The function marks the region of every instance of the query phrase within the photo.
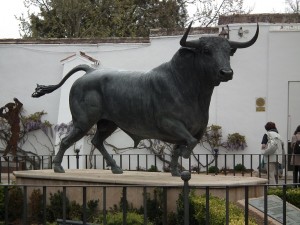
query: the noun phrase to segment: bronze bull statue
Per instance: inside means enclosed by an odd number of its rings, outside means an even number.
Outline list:
[[[103,69],[95,69],[87,65],[80,65],[72,69],[59,84],[47,86],[38,85],[31,97],[39,97],[45,94],[50,93],[62,86],[67,79],[79,70],[87,73],[75,81],[70,91],[69,100],[73,123],[73,129],[67,136],[62,139],[59,150],[53,161],[55,172],[63,173],[64,169],[61,164],[64,153],[70,146],[80,139],[90,130],[93,125],[97,124],[97,130],[92,140],[92,144],[101,152],[112,172],[118,174],[123,172],[105,148],[103,143],[118,127],[134,140],[135,147],[142,139],[158,139],[174,144],[171,160],[171,172],[173,176],[180,176],[177,164],[179,157],[189,158],[192,151],[205,132],[208,122],[211,97],[215,86],[232,79],[233,73],[230,64],[230,58],[238,48],[246,48],[254,44],[257,39],[259,31],[259,25],[252,40],[243,43],[230,41],[224,38],[215,36],[205,37],[190,41],[186,40],[191,27],[191,23],[180,41],[181,47],[170,60],[147,72],[124,71]]]

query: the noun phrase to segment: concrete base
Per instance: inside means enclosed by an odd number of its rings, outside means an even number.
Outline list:
[[[99,205],[101,210],[104,201],[106,201],[106,208],[113,207],[113,205],[119,205],[122,195],[123,186],[131,186],[127,188],[127,200],[134,207],[139,207],[143,205],[143,186],[147,186],[147,193],[153,196],[153,192],[156,187],[164,187],[167,191],[167,207],[168,211],[175,211],[178,195],[182,190],[184,181],[179,177],[172,177],[170,173],[154,172],[126,171],[122,174],[112,174],[110,170],[103,170],[88,169],[84,170],[66,170],[66,173],[55,173],[51,170],[15,171],[16,184],[34,186],[28,188],[28,197],[31,190],[46,186],[48,195],[62,189],[62,186],[67,186],[67,196],[70,200],[74,200],[79,203],[82,203],[83,196],[82,194],[83,186],[87,188],[87,201],[100,199]],[[245,186],[249,186],[249,198],[253,198],[263,196],[263,188],[262,184],[266,184],[268,180],[256,177],[236,176],[210,175],[192,174],[189,184],[192,189],[196,189],[197,194],[206,194],[206,187],[209,187],[209,193],[219,197],[225,198],[226,194],[225,190],[226,186],[230,186],[229,191],[229,197],[230,201],[235,202],[244,198],[245,194]],[[102,196],[106,191],[106,199]],[[104,186],[107,189],[104,191]]]

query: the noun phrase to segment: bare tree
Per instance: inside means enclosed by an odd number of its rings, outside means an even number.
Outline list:
[[[216,26],[220,15],[242,14],[246,14],[251,13],[252,9],[244,7],[244,0],[192,0],[186,2],[186,3],[190,9],[194,8],[195,9],[191,16],[191,19],[195,21],[198,26],[208,27],[209,26]]]
[[[300,0],[287,0],[285,1],[286,7],[286,12],[290,13],[294,13],[299,14],[300,12]]]

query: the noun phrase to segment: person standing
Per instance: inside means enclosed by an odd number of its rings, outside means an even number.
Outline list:
[[[269,184],[278,184],[279,169],[279,165],[282,161],[283,149],[283,144],[281,136],[278,133],[278,131],[274,122],[268,122],[265,126],[266,131],[267,131],[264,135],[261,144],[262,144],[261,149],[264,156],[264,160],[267,165],[266,164],[267,173],[269,181]],[[271,140],[275,141],[275,146],[271,151],[271,144]]]
[[[292,150],[291,165],[293,165],[293,183],[300,183],[300,175],[299,177],[300,169],[300,154],[295,154],[295,150],[296,142],[299,141],[300,141],[300,124],[296,129],[293,136],[292,135],[291,146]]]

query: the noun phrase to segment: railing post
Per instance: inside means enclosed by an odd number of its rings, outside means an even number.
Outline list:
[[[66,204],[66,186],[63,186],[63,224],[66,224],[67,213]]]
[[[148,221],[147,214],[147,187],[145,187],[147,186],[143,187],[143,198],[144,214],[144,225],[147,225]]]
[[[210,224],[210,201],[209,203],[210,193],[209,186],[206,186],[205,190],[206,189],[205,193],[206,191],[206,207],[205,212],[206,216],[205,221],[206,219],[205,224],[208,225]]]
[[[245,186],[245,208],[244,213],[245,221],[245,225],[248,225],[249,223],[249,187],[247,186]]]
[[[80,149],[75,149],[76,157],[76,169],[79,169],[79,155]]]
[[[219,149],[214,149],[214,155],[215,163],[215,167],[216,171],[215,169],[215,175],[219,174],[218,173],[218,159]]]
[[[43,225],[46,225],[46,205],[47,205],[46,203],[47,199],[46,186],[43,186]]]
[[[70,169],[70,155],[67,155],[67,166],[68,164],[67,168]]]
[[[286,182],[283,186],[283,225],[288,224],[286,223],[287,221],[287,217],[286,219],[287,214],[287,210],[286,203],[287,203],[286,199],[287,195],[286,197],[287,193],[287,187]]]
[[[184,204],[184,225],[189,225],[189,186],[188,182],[191,178],[191,173],[188,171],[183,171],[181,174],[181,178],[184,182],[183,192]]]
[[[0,183],[2,183],[2,157],[0,157]]]
[[[229,186],[226,186],[226,197],[225,202],[226,200],[225,204],[226,212],[226,225],[229,225]]]
[[[27,225],[27,186],[24,186],[23,189],[24,194],[23,199],[23,224],[26,225]]]
[[[264,225],[268,225],[268,194],[267,196],[268,185],[265,185],[264,188]]]
[[[162,224],[165,225],[167,225],[167,190],[168,192],[167,187],[163,187],[163,194],[162,192],[163,196],[163,207],[162,205],[163,213],[162,223],[163,222]]]
[[[107,218],[106,205],[106,196],[107,198],[106,193],[106,187],[103,187],[103,225],[107,225],[107,220],[106,216]]]
[[[129,169],[129,171],[131,171],[131,155],[129,153],[128,157]]]
[[[8,211],[9,197],[9,193],[8,186],[4,186],[4,200],[5,206],[4,204],[5,212],[5,224],[9,224],[8,221]]]
[[[7,159],[8,158],[7,163],[8,167],[7,165],[8,168],[7,170],[8,180],[8,184],[10,184],[10,158],[8,155]]]
[[[53,158],[51,154],[50,159],[50,169],[54,168],[53,167],[53,163],[52,158]],[[26,160],[24,160],[25,162],[26,165]]]
[[[85,155],[85,169],[88,169],[88,155]]]
[[[127,203],[128,205],[127,200],[127,187],[123,187],[122,196],[122,205],[123,219],[123,223],[121,224],[126,225],[127,225]]]

